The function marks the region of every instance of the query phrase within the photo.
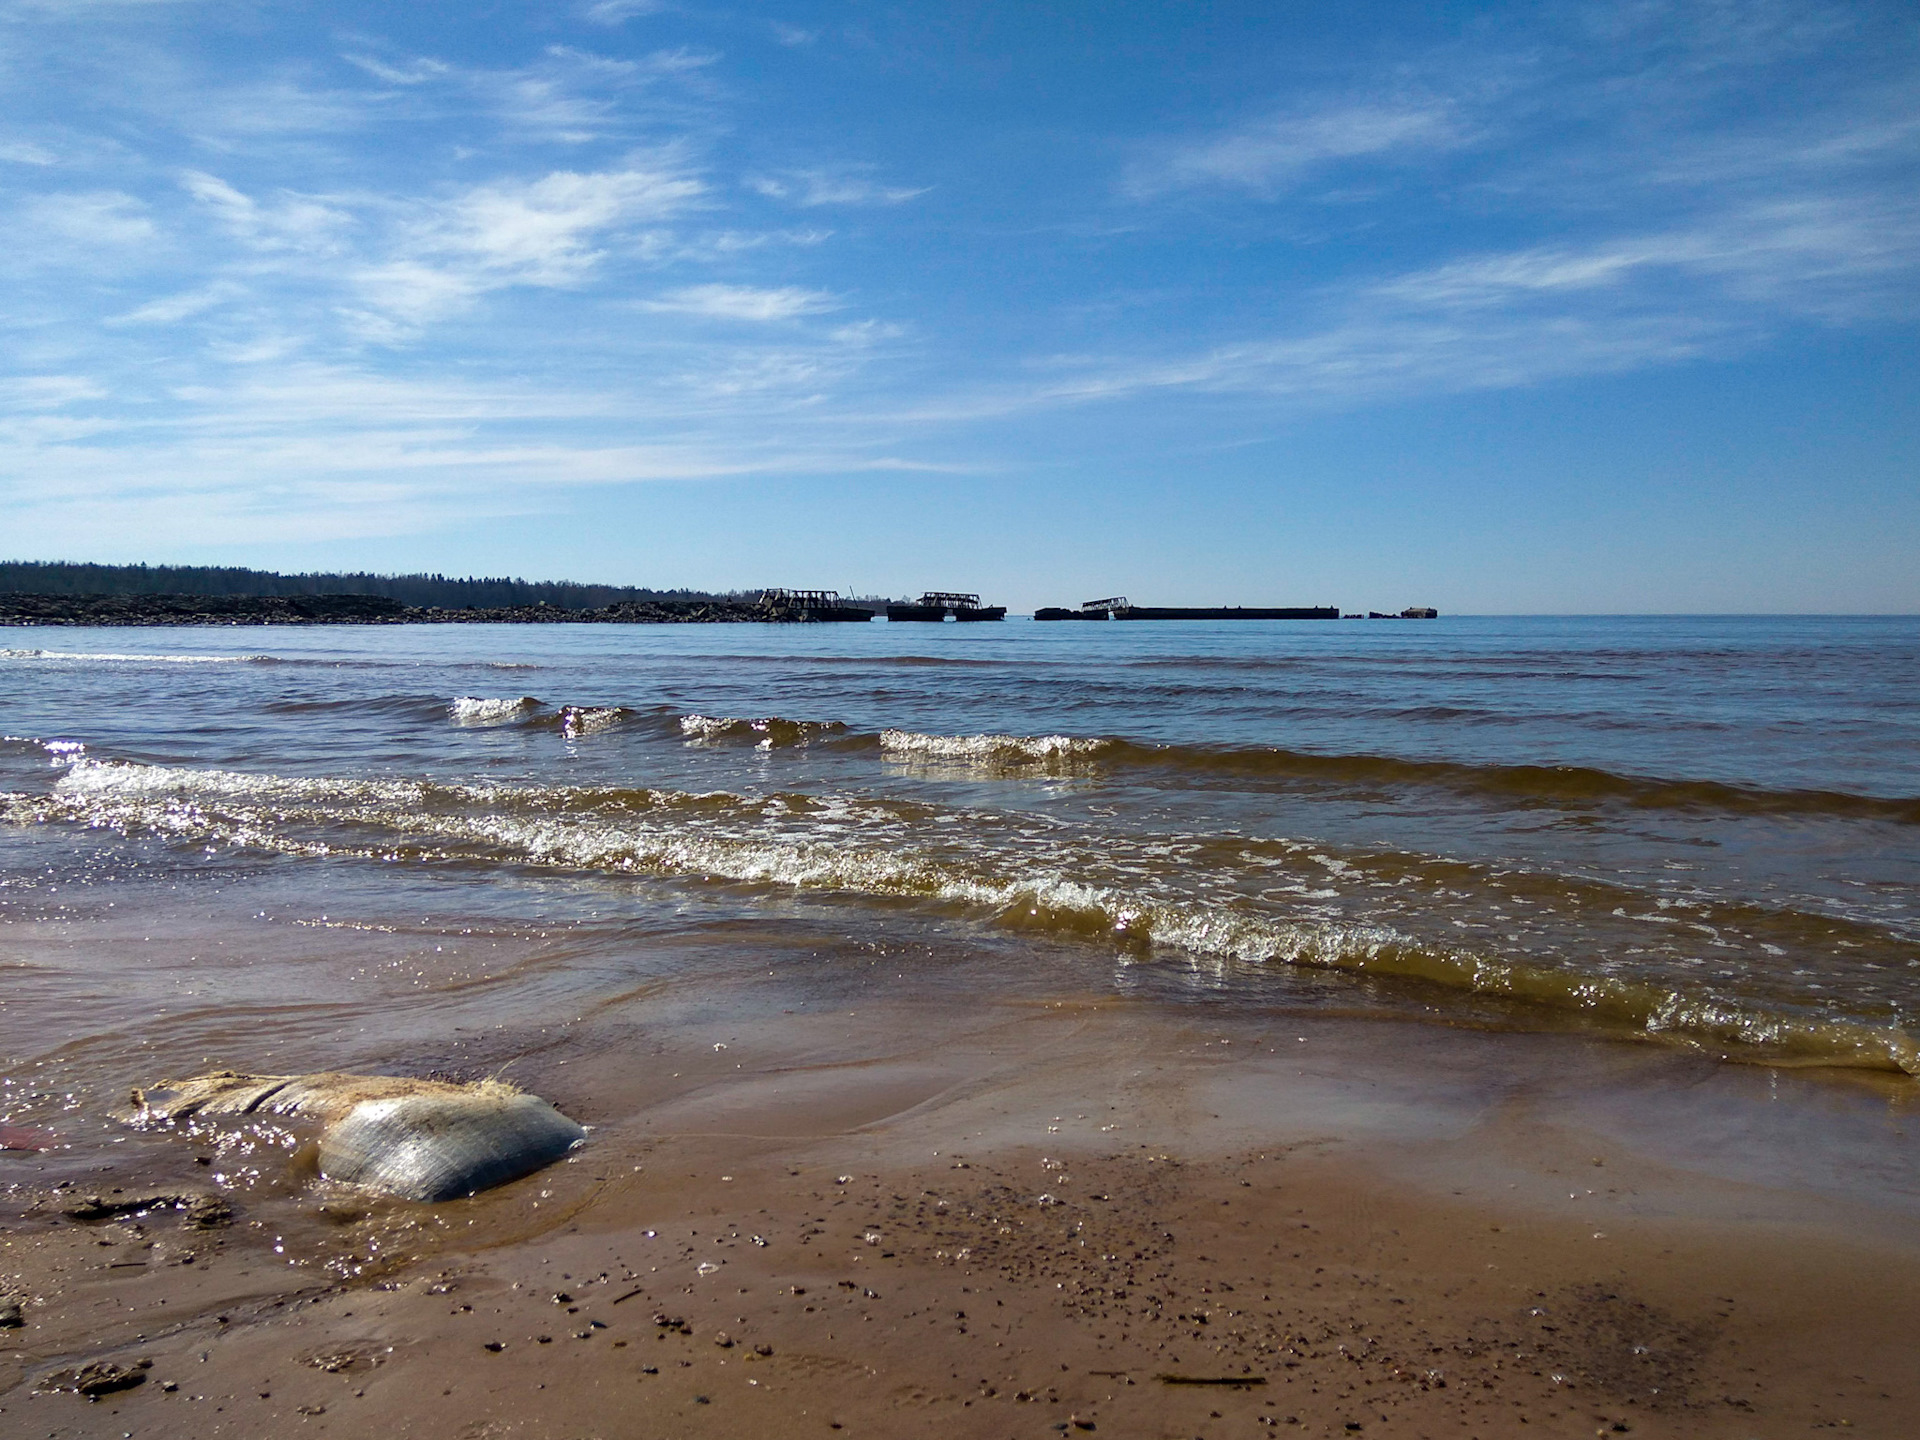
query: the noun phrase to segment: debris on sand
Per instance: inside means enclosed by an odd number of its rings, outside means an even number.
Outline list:
[[[51,1372],[42,1378],[36,1388],[45,1393],[74,1392],[94,1401],[104,1395],[135,1387],[145,1382],[151,1362],[143,1361],[130,1366],[123,1366],[105,1361],[94,1361],[75,1367]]]
[[[167,1192],[116,1193],[111,1196],[89,1195],[61,1212],[69,1219],[84,1222],[146,1215],[159,1211],[181,1211],[185,1226],[206,1230],[232,1224],[234,1212],[231,1202],[219,1195],[205,1191]]]
[[[496,1079],[466,1084],[430,1080],[324,1072],[300,1076],[267,1076],[220,1071],[133,1092],[136,1124],[181,1123],[195,1120],[263,1116],[306,1118],[322,1126],[317,1162],[322,1177],[416,1201],[444,1201],[509,1182],[557,1160],[586,1138],[586,1131],[544,1100]]]

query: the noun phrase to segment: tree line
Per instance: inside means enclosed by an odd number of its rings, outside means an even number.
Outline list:
[[[625,601],[738,599],[742,596],[684,589],[669,590],[490,577],[455,578],[435,573],[384,575],[366,572],[286,574],[229,566],[110,565],[68,562],[0,561],[0,593],[78,596],[179,595],[208,596],[289,596],[351,594],[389,597],[411,606],[450,608],[486,608],[548,604],[565,609],[592,609]]]

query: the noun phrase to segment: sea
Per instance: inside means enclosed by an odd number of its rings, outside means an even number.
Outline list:
[[[58,1135],[74,1175],[123,1142],[130,1089],[208,1066],[456,1075],[540,1073],[538,1056],[628,1044],[610,1016],[696,1023],[773,975],[784,1008],[917,993],[956,1008],[1063,992],[1172,1011],[1321,1015],[1683,1053],[1717,1065],[1860,1078],[1898,1099],[1920,1074],[1920,617],[1442,617],[1436,620],[778,625],[486,625],[9,630],[0,639],[0,1135]]]

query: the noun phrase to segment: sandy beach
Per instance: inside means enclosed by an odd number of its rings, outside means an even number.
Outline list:
[[[595,1127],[592,1143],[564,1165],[465,1203],[415,1208],[315,1190],[291,1212],[241,1200],[231,1223],[204,1229],[178,1210],[75,1220],[77,1188],[10,1187],[3,1284],[25,1294],[24,1325],[0,1332],[0,1410],[9,1433],[57,1436],[378,1433],[430,1436],[1026,1435],[1777,1436],[1829,1426],[1872,1437],[1908,1435],[1920,1381],[1911,1360],[1920,1275],[1909,1215],[1844,1191],[1844,1176],[1795,1173],[1788,1151],[1818,1169],[1818,1156],[1783,1130],[1728,1166],[1642,1103],[1685,1080],[1693,1108],[1748,1139],[1769,1087],[1815,1132],[1835,1106],[1858,1123],[1903,1124],[1904,1094],[1829,1076],[1785,1077],[1635,1046],[1367,1022],[1182,1018],[1102,998],[977,1007],[900,1006],[747,1021],[740,1008],[627,1051],[557,1049],[542,1063],[538,1087]],[[173,1173],[144,1176],[153,1196],[208,1173],[182,1138]],[[142,1196],[132,1174],[100,1198],[108,1208]]]

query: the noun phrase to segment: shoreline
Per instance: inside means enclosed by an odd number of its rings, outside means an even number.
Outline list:
[[[25,1328],[0,1331],[0,1412],[73,1435],[388,1431],[426,1436],[1076,1434],[1219,1437],[1258,1434],[1767,1436],[1826,1426],[1896,1437],[1920,1398],[1909,1342],[1920,1308],[1911,1185],[1827,1175],[1794,1133],[1751,1140],[1767,1081],[1566,1036],[1498,1036],[1387,1022],[1158,1011],[1096,997],[998,1004],[966,1017],[934,1002],[783,1014],[739,991],[702,1020],[671,1023],[642,1048],[589,1040],[538,1059],[522,1080],[595,1128],[572,1161],[467,1202],[408,1208],[309,1193],[305,1231],[263,1198],[241,1194],[232,1227],[193,1231],[171,1215],[75,1223],[41,1197],[6,1227],[6,1284],[30,1291]],[[1783,1082],[1807,1125],[1831,1128],[1823,1106],[1905,1135],[1899,1098],[1801,1076]],[[93,1403],[34,1385],[90,1360],[142,1377]],[[1701,1131],[1738,1138],[1724,1157],[1667,1130],[1660,1104],[1690,1106]],[[328,1273],[327,1248],[383,1257],[354,1280]],[[193,1170],[185,1140],[159,1161]]]

